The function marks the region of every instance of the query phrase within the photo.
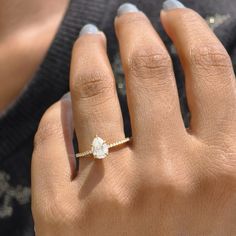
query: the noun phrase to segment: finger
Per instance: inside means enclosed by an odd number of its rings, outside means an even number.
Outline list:
[[[223,46],[201,17],[194,11],[186,8],[179,2],[175,0],[169,0],[164,3],[164,11],[161,12],[161,19],[165,29],[173,41],[176,47],[184,69],[186,77],[186,86],[188,103],[191,113],[191,131],[199,134],[209,131],[222,129],[225,124],[229,121],[235,116],[235,104],[236,94],[235,79],[230,58]]]
[[[96,135],[110,143],[120,140],[124,138],[123,121],[120,107],[116,91],[115,82],[111,67],[106,51],[106,42],[105,35],[99,31],[94,25],[86,25],[82,30],[80,36],[76,42],[73,51],[71,67],[70,86],[72,96],[73,112],[76,133],[78,139],[80,153],[91,149],[90,145]]]
[[[35,208],[41,205],[40,201],[44,199],[44,197],[48,195],[56,198],[61,189],[68,189],[75,173],[75,162],[71,155],[73,152],[72,138],[73,134],[71,102],[69,97],[67,97],[58,102],[48,109],[48,110],[44,115],[40,123],[35,139],[35,143],[32,161],[31,176],[32,174],[32,195]]]
[[[132,4],[123,4],[118,11],[118,16],[115,21],[115,25],[117,36],[119,41],[121,56],[127,84],[127,92],[129,108],[131,119],[134,143],[142,143],[147,140],[147,135],[149,139],[163,139],[171,141],[174,134],[182,136],[185,130],[180,110],[178,95],[170,57],[163,43],[146,16],[141,12]]]

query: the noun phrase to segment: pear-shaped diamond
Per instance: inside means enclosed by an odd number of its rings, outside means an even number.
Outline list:
[[[98,159],[102,159],[106,157],[107,156],[109,152],[109,148],[105,141],[101,138],[97,136],[96,136],[93,141],[92,144],[92,150],[94,157]]]

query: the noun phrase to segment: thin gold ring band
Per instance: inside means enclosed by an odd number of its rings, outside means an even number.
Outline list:
[[[87,157],[93,155],[94,158],[98,159],[102,159],[108,156],[109,152],[109,149],[115,147],[119,146],[126,143],[130,141],[130,138],[128,137],[113,143],[109,144],[101,138],[97,136],[96,136],[93,141],[91,145],[91,150],[89,150],[84,152],[78,153],[76,154],[76,158],[82,158]]]

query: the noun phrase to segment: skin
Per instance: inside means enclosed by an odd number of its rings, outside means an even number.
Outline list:
[[[106,52],[106,40],[103,33],[84,35],[78,38],[74,46],[71,67],[70,86],[71,96],[65,97],[48,109],[41,121],[35,139],[35,146],[32,163],[32,208],[35,225],[36,235],[96,235],[100,236],[119,235],[139,236],[154,235],[209,236],[236,235],[236,229],[236,101],[236,88],[235,79],[229,55],[201,17],[195,12],[187,8],[161,12],[161,21],[166,31],[173,41],[177,49],[185,72],[187,97],[191,114],[190,128],[186,131],[181,116],[179,103],[171,59],[163,43],[146,16],[142,13],[128,13],[115,19],[115,27],[120,47],[121,56],[126,78],[128,102],[133,135],[132,142],[112,150],[107,159],[95,160],[91,157],[81,158],[79,172],[75,174],[72,144],[73,124],[78,138],[81,152],[88,150],[96,133],[110,143],[124,138],[122,118],[115,88],[114,78]]]
[[[0,15],[0,69],[1,73],[0,80],[0,112],[5,110],[20,94],[25,85],[30,81],[44,57],[52,41],[66,10],[69,0],[19,0],[13,1],[1,0]]]

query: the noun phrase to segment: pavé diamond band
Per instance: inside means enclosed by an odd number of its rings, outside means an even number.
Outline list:
[[[122,140],[118,141],[114,143],[108,144],[101,138],[97,136],[96,136],[93,141],[91,145],[91,150],[85,152],[79,153],[76,154],[76,158],[89,157],[87,156],[93,155],[94,158],[98,159],[102,159],[108,156],[109,152],[109,149],[126,143],[130,141],[130,138],[126,138]]]

